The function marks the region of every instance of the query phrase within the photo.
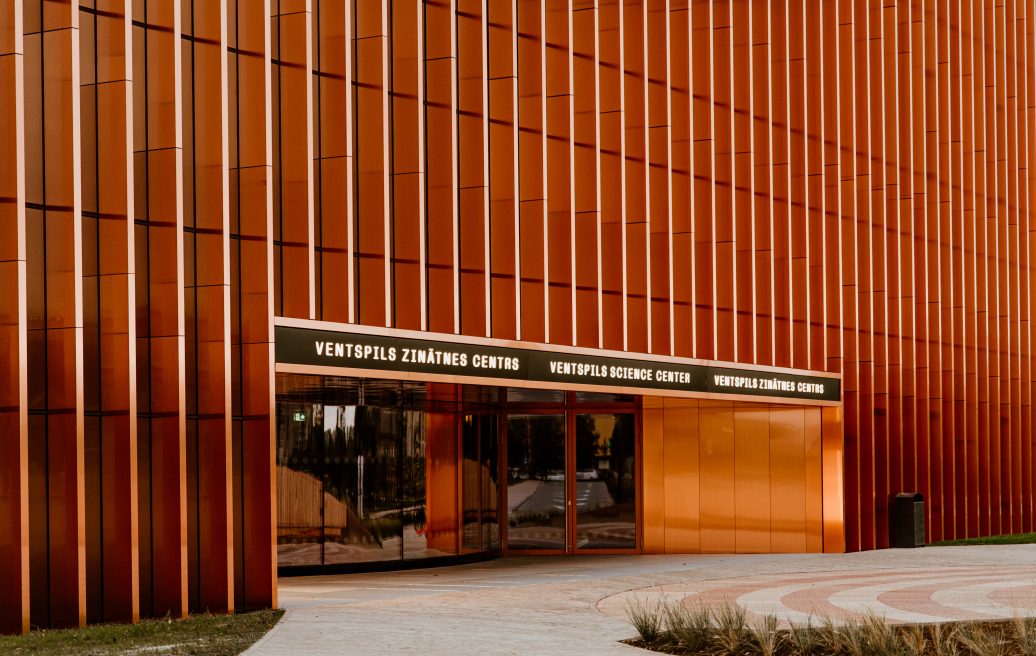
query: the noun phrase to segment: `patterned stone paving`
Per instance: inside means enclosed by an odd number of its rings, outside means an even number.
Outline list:
[[[823,613],[837,620],[853,613],[876,612],[895,622],[952,620],[1036,615],[1036,544],[992,547],[957,547],[892,550],[849,554],[512,557],[456,567],[350,575],[288,578],[280,580],[280,599],[287,612],[282,621],[247,653],[251,656],[290,654],[417,654],[421,656],[582,654],[632,656],[646,653],[619,642],[636,634],[625,616],[624,603],[633,598],[664,598],[690,604],[736,602],[753,613],[773,612],[794,623]]]
[[[690,606],[701,604],[714,607],[726,603],[736,603],[752,615],[773,614],[788,622],[803,623],[824,616],[837,620],[873,613],[895,623],[921,623],[1012,618],[1018,616],[1036,616],[1036,567],[1030,566],[947,567],[937,568],[871,570],[864,573],[844,571],[733,577],[679,584],[664,584],[631,590],[607,597],[599,602],[598,609],[611,617],[624,617],[626,604],[633,599],[649,602],[664,600]]]

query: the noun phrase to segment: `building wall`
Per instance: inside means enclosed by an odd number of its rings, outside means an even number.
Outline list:
[[[849,550],[887,546],[887,498],[897,491],[926,494],[930,540],[1034,529],[1031,326],[1036,120],[1033,8],[1030,3],[747,2],[468,0],[263,0],[84,0],[78,3],[0,0],[0,371],[8,372],[0,389],[0,494],[3,630],[185,612],[189,608],[238,608],[274,604],[271,316],[281,315],[841,372],[844,380],[845,542]]]
[[[838,422],[839,408],[829,408],[728,401],[644,397],[642,415],[642,471],[644,552],[649,553],[773,553],[840,552],[845,550],[843,509],[842,438]]]
[[[311,268],[281,258],[274,286],[282,299],[310,290],[312,314],[280,304],[282,315],[838,372],[844,383],[846,547],[853,550],[888,546],[888,498],[902,491],[924,493],[930,541],[1034,529],[1031,288],[1034,225],[1030,158],[1036,158],[1033,8],[1030,3],[786,2],[570,2],[445,0],[438,2],[355,3],[352,46],[314,63],[317,70],[354,58],[345,76],[315,76],[313,142],[346,149],[346,176],[319,157],[321,187],[311,213],[280,214],[282,229],[313,235]],[[324,21],[325,3],[316,3],[312,37],[322,53],[342,45],[341,20]],[[342,116],[354,127],[342,135]]]

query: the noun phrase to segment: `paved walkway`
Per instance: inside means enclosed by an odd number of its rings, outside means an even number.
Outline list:
[[[877,612],[894,621],[935,621],[1036,615],[1036,545],[1015,546],[951,547],[881,551],[841,555],[699,555],[506,558],[464,566],[396,572],[280,579],[280,599],[287,612],[281,622],[247,653],[252,656],[274,654],[408,654],[459,656],[469,654],[644,654],[616,641],[636,634],[623,615],[629,598],[682,600],[686,603],[719,603],[732,600],[754,613],[773,612],[790,621],[804,620],[811,614],[825,614],[837,618],[853,612]]]

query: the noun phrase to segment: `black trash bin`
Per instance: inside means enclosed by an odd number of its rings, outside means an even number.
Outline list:
[[[925,516],[923,495],[919,493],[899,493],[893,498],[891,546],[898,548],[908,548],[923,547],[925,543]]]

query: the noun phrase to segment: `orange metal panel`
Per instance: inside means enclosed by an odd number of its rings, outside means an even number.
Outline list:
[[[459,332],[459,249],[458,196],[457,192],[458,168],[457,59],[456,22],[454,18],[455,0],[428,1],[425,6],[425,81],[426,97],[427,217],[427,274],[428,330],[449,333]]]
[[[193,610],[230,611],[234,610],[231,405],[231,340],[228,139],[227,6],[223,3],[191,2],[190,22],[181,27],[191,38],[190,53],[183,53],[192,71],[193,86],[184,103],[191,111],[185,126],[185,162],[194,162],[189,175],[185,174],[185,193],[193,193],[193,203],[185,203],[185,232],[194,233],[186,238],[186,280],[188,456],[188,531],[189,605]]]
[[[843,437],[842,408],[826,407],[821,409],[821,442],[823,505],[823,552],[828,553],[839,553],[846,550],[846,534],[848,526],[845,515],[845,482],[843,473],[845,469],[845,455]]]
[[[29,574],[28,431],[26,266],[25,161],[25,95],[23,2],[8,0],[0,6],[0,65],[0,213],[0,287],[8,291],[0,302],[0,389],[0,491],[0,562],[4,563],[0,576],[0,634],[21,633],[29,631]]]
[[[713,2],[697,2],[692,5],[690,21],[691,33],[690,37],[692,118],[691,137],[694,143],[691,158],[691,214],[693,278],[692,288],[695,332],[694,337],[694,357],[715,358],[715,288],[713,272],[714,252],[713,244],[714,230],[714,175],[715,166],[714,117],[714,56],[712,34]]]
[[[58,627],[82,625],[86,619],[83,379],[83,318],[80,123],[79,8],[74,4],[51,6],[43,13],[35,2],[25,7],[25,89],[26,207],[26,226],[28,342],[27,362],[30,418],[29,426],[30,514],[40,519],[30,524],[31,622],[36,625]]]
[[[514,339],[518,337],[521,319],[519,198],[518,179],[518,117],[519,99],[517,81],[518,72],[517,55],[518,41],[516,0],[505,2],[490,3],[488,9],[488,51],[487,56],[489,131],[487,147],[489,151],[489,245],[491,316],[491,334],[495,337]]]
[[[272,83],[276,90],[272,121],[274,127],[273,190],[274,214],[278,226],[280,274],[277,278],[280,289],[277,306],[278,312],[284,316],[315,318],[314,265],[313,103],[312,73],[313,39],[312,0],[289,2],[285,0],[271,0],[271,64]]]
[[[422,329],[427,325],[426,278],[425,254],[427,250],[426,241],[424,76],[423,65],[425,24],[422,4],[416,0],[392,4],[392,37],[391,41],[392,55],[391,80],[392,90],[392,230],[392,289],[394,325],[399,328]]]
[[[624,98],[623,126],[625,137],[623,145],[625,194],[624,215],[625,245],[624,262],[625,266],[626,340],[625,348],[639,352],[651,352],[650,274],[651,270],[650,243],[650,229],[649,150],[647,0],[623,3],[622,43],[623,51],[622,81]]]
[[[672,82],[670,74],[670,9],[668,0],[647,0],[644,23],[647,90],[646,124],[647,130],[647,212],[649,223],[647,236],[650,352],[671,355],[673,351],[673,290],[672,160],[671,93]]]
[[[544,80],[545,108],[547,229],[546,233],[546,280],[548,287],[548,328],[546,337],[548,342],[570,345],[575,343],[575,245],[573,122],[573,74],[571,1],[547,4],[544,13],[545,65],[546,73]]]
[[[391,284],[391,205],[390,94],[389,21],[387,4],[356,2],[356,24],[354,37],[355,97],[355,122],[365,128],[355,132],[356,217],[355,240],[357,322],[369,325],[392,326]]]
[[[805,418],[806,413],[815,411],[810,408],[771,406],[769,410],[769,470],[770,492],[770,550],[774,552],[804,552],[810,550],[807,529],[807,484],[811,477],[808,467],[819,469],[819,463],[807,460],[807,442]]]
[[[669,146],[671,150],[671,209],[670,216],[672,236],[672,315],[673,355],[685,357],[693,356],[695,352],[696,324],[694,261],[695,240],[692,214],[694,179],[694,145],[692,116],[695,103],[692,92],[694,68],[691,62],[692,28],[690,8],[671,5],[669,18],[670,50],[668,61],[670,80],[671,135]]]
[[[736,547],[735,522],[737,507],[735,500],[735,428],[733,403],[722,401],[701,401],[699,405],[700,483],[700,536],[702,553],[733,553]]]
[[[643,553],[663,553],[667,551],[666,536],[669,517],[666,504],[667,480],[664,445],[667,438],[670,434],[665,425],[663,403],[663,399],[658,397],[644,397],[642,401],[642,446],[641,450]]]
[[[460,281],[460,332],[465,335],[488,336],[490,329],[489,238],[488,150],[488,97],[486,25],[485,4],[477,0],[457,0],[457,51],[458,170],[458,214]]]
[[[820,408],[805,408],[803,420],[803,446],[804,460],[805,516],[806,550],[811,553],[824,552],[824,532],[825,528],[824,511],[825,506],[822,440],[822,412]]]
[[[625,87],[623,83],[625,50],[623,42],[624,19],[622,3],[617,0],[601,3],[599,10],[599,90],[601,173],[601,231],[600,236],[602,265],[601,282],[602,298],[601,302],[602,346],[611,349],[622,349],[626,347],[626,286],[623,266],[603,266],[604,263],[626,262],[626,237],[624,227],[624,210],[626,203],[626,190],[624,157],[625,147]]]
[[[575,320],[577,328],[575,339],[576,345],[587,347],[601,347],[603,328],[600,314],[602,266],[601,253],[601,185],[599,47],[599,8],[595,5],[574,10],[572,20],[573,79],[574,205],[575,218],[574,239],[575,265]]]
[[[229,99],[230,126],[231,280],[235,282],[231,297],[231,342],[235,387],[233,397],[235,478],[234,483],[234,553],[235,607],[247,610],[277,606],[276,577],[276,535],[274,473],[274,421],[273,398],[274,383],[272,318],[274,302],[272,225],[274,205],[272,199],[276,173],[272,155],[271,23],[269,2],[231,4],[229,39],[229,68],[236,85]],[[300,12],[271,19],[283,26],[309,14]],[[283,175],[280,188],[286,188]],[[282,193],[282,213],[285,205]]]
[[[771,551],[771,504],[770,415],[768,406],[759,404],[735,403],[733,412],[734,446],[735,551],[743,553],[766,553]]]
[[[683,399],[666,399],[664,413],[663,456],[665,532],[665,549],[667,553],[699,552],[701,548],[700,521],[701,492],[700,485],[700,446],[698,401]]]
[[[345,322],[355,320],[354,205],[354,171],[353,72],[352,3],[318,0],[313,6],[316,24],[314,37],[316,45],[313,65],[314,120],[314,209],[316,261],[317,316],[325,320]]]
[[[86,556],[87,560],[88,622],[137,621],[139,614],[137,443],[134,226],[131,217],[134,189],[132,151],[133,125],[131,17],[125,2],[112,0],[94,3],[93,11],[80,10],[81,51],[93,54],[81,62],[83,208],[84,369],[85,409],[90,415],[85,436],[88,538]]]
[[[182,87],[180,2],[168,0],[143,7],[143,1],[134,4],[134,119],[149,118],[134,121],[135,179],[135,219],[144,224],[138,229],[135,247],[138,260],[137,305],[141,310],[137,322],[138,483],[140,528],[140,606],[142,616],[181,617],[187,613],[185,355],[183,211]]]

